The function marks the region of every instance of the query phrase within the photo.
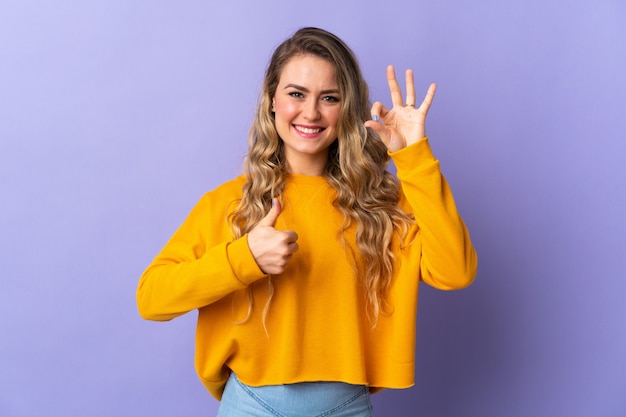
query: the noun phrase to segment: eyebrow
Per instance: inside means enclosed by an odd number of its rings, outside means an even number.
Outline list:
[[[290,83],[285,86],[284,89],[290,88],[294,88],[305,92],[310,92],[306,87],[300,86],[296,84]],[[337,89],[330,89],[328,90],[324,90],[319,93],[321,94],[339,94],[339,90]]]

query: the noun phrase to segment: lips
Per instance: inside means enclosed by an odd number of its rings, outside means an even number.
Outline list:
[[[323,131],[325,129],[321,127],[309,127],[298,125],[293,125],[294,129],[300,133],[306,135],[315,135]]]

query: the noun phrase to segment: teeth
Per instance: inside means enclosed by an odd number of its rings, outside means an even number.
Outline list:
[[[301,132],[307,134],[312,134],[317,133],[321,131],[321,128],[315,128],[317,129],[309,128],[303,128],[305,127],[296,126],[296,129]]]

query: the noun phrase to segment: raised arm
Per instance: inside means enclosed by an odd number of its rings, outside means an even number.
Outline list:
[[[435,95],[436,84],[430,85],[420,105],[416,107],[416,97],[413,70],[406,70],[406,95],[404,99],[393,66],[388,66],[386,73],[391,97],[392,109],[387,108],[379,101],[374,103],[371,110],[372,120],[365,122],[365,126],[374,129],[388,149],[396,165],[398,178],[401,182],[404,195],[403,204],[409,204],[405,209],[413,212],[419,229],[421,246],[420,278],[438,289],[456,289],[465,287],[473,281],[477,268],[477,257],[467,229],[458,212],[450,187],[440,171],[439,161],[435,158],[429,145],[425,130],[426,118]]]

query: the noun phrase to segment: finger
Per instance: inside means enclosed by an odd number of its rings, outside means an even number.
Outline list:
[[[278,198],[272,198],[272,206],[267,215],[256,225],[259,226],[274,227],[279,216],[282,210],[280,202]]]
[[[426,113],[427,113],[431,105],[435,95],[437,85],[433,82],[429,87],[427,91],[426,95],[423,101],[420,106],[420,109]]]
[[[376,120],[369,120],[364,123],[365,128],[370,128],[375,131],[381,138],[384,133],[385,128],[383,124],[380,121],[380,119]]]
[[[408,69],[405,74],[406,80],[406,105],[411,107],[415,107],[416,101],[416,97],[414,83],[414,75],[412,70]]]
[[[390,91],[391,95],[392,103],[394,107],[397,106],[402,107],[403,105],[402,92],[400,87],[397,81],[394,68],[391,64],[387,68],[387,78]]]
[[[298,240],[298,236],[296,232],[294,231],[289,230],[284,232],[286,234],[287,238],[287,242],[289,242],[289,244],[293,244]]]
[[[365,127],[371,128],[380,134],[380,132],[383,128],[383,120],[382,120],[389,111],[385,107],[381,102],[375,102],[372,106],[370,112],[372,119],[367,121],[364,123]]]
[[[377,121],[369,120],[364,123],[365,127],[370,128],[375,131],[379,138],[385,145],[385,146],[389,148],[391,144],[391,137],[389,133],[389,129],[379,122]]]
[[[377,101],[372,106],[370,112],[373,121],[378,121],[388,112],[387,110],[381,102]]]
[[[291,255],[298,251],[299,247],[299,245],[295,242],[291,242],[288,247],[289,254]]]

